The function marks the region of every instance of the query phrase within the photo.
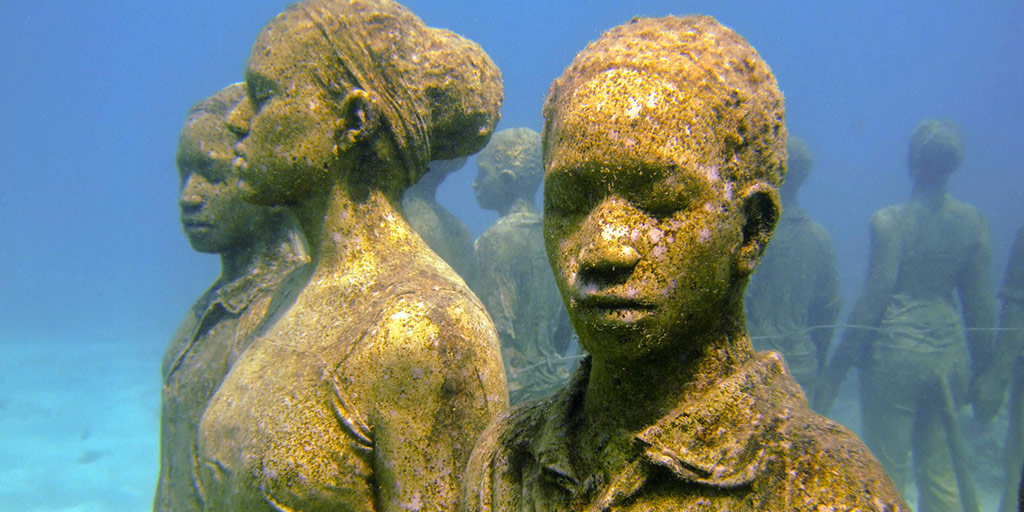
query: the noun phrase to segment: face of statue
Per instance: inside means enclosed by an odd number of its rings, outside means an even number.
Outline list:
[[[472,185],[478,203],[483,208],[502,212],[508,209],[516,199],[523,198],[532,200],[540,181],[540,171],[541,165],[539,136],[534,132],[526,128],[515,128],[496,133],[489,144],[477,157],[478,173]]]
[[[278,18],[271,22],[255,42],[245,73],[246,98],[232,115],[232,125],[245,136],[237,146],[239,171],[243,189],[250,200],[263,204],[284,204],[306,196],[317,183],[325,178],[334,153],[334,137],[337,117],[323,87],[314,83],[317,59],[308,55],[315,54],[318,42],[310,30],[291,29],[295,25],[286,18]]]
[[[514,191],[511,184],[515,181],[513,171],[492,162],[486,162],[478,158],[478,173],[472,184],[476,199],[481,208],[500,212],[510,208],[514,198]]]
[[[728,293],[735,293],[734,281],[743,239],[743,216],[739,200],[733,197],[732,183],[719,175],[717,167],[700,155],[717,153],[701,149],[702,139],[697,137],[683,145],[691,150],[688,158],[668,158],[645,147],[665,147],[657,139],[661,131],[647,130],[645,125],[628,133],[600,128],[592,110],[579,109],[586,114],[576,117],[570,112],[559,120],[559,136],[549,138],[550,159],[545,177],[544,232],[548,256],[581,344],[596,358],[608,360],[628,360],[658,353],[680,353],[703,341],[719,325]],[[604,97],[618,97],[605,90]]]
[[[183,227],[192,247],[199,252],[210,253],[223,253],[247,244],[260,233],[255,232],[254,227],[267,212],[264,208],[245,202],[232,165],[234,136],[225,127],[222,119],[213,119],[213,115],[206,115],[207,119],[198,119],[185,128],[181,137],[177,160],[181,184],[181,192],[179,202]],[[212,127],[219,128],[219,135]]]

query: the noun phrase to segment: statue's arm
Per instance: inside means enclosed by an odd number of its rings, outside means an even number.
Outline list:
[[[821,248],[822,267],[815,286],[816,294],[808,312],[808,326],[830,326],[816,328],[810,331],[809,335],[815,346],[818,364],[818,372],[823,371],[827,363],[827,356],[835,330],[834,326],[837,319],[841,304],[839,276],[836,261],[836,256],[831,242],[822,229]]]
[[[901,249],[897,225],[891,211],[884,210],[873,215],[870,227],[870,253],[867,279],[862,293],[851,314],[836,351],[823,374],[822,389],[816,398],[815,409],[824,413],[828,411],[848,370],[860,360],[875,334],[871,329],[877,327],[894,291],[898,277]]]
[[[378,490],[378,510],[455,510],[458,502],[458,487],[475,440],[491,419],[507,407],[507,389],[496,336],[486,314],[476,301],[453,293],[446,297],[436,297],[432,304],[409,300],[395,305],[378,326],[375,343],[380,347],[373,391],[372,429],[374,436],[374,475]]]
[[[968,330],[966,334],[971,359],[972,375],[976,375],[989,364],[992,358],[994,346],[991,328],[995,326],[995,308],[990,279],[991,251],[987,225],[979,214],[975,221],[976,227],[973,231],[978,237],[965,265],[957,278],[957,288],[963,312],[964,323]]]
[[[1003,301],[996,344],[991,362],[984,368],[977,368],[978,372],[972,382],[971,396],[975,414],[979,421],[986,422],[990,420],[997,414],[1003,403],[1007,385],[1014,370],[1021,371],[1013,365],[1021,355],[1024,347],[1024,229],[1018,236],[1011,253],[1010,260],[1005,276],[1001,294]],[[1020,379],[1019,375],[1014,379]]]

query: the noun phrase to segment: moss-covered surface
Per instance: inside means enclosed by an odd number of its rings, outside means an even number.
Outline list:
[[[467,510],[751,510],[905,510],[905,505],[875,459],[851,432],[813,413],[777,353],[754,355],[745,331],[742,294],[779,215],[778,187],[784,171],[786,134],[782,96],[768,66],[740,36],[708,17],[640,19],[613,28],[585,48],[552,86],[544,112],[545,211],[544,237],[556,280],[583,348],[592,355],[569,387],[555,397],[518,406],[481,437],[470,463],[463,505]]]
[[[495,329],[482,305],[456,274],[410,228],[397,206],[402,193],[427,169],[427,161],[463,156],[484,146],[497,121],[501,95],[500,73],[478,45],[447,31],[429,28],[402,6],[386,0],[309,0],[293,5],[262,30],[247,64],[248,111],[237,109],[236,125],[249,131],[239,147],[244,186],[252,200],[289,206],[300,218],[312,248],[314,268],[306,281],[291,283],[278,297],[265,330],[233,367],[202,418],[196,456],[201,461],[196,479],[208,510],[450,510],[456,507],[456,488],[475,437],[508,400]]]
[[[259,327],[267,314],[273,294],[289,274],[309,261],[297,222],[290,213],[281,209],[253,205],[242,201],[232,162],[237,135],[229,130],[226,117],[244,97],[244,86],[236,83],[195,106],[189,115],[179,141],[178,166],[183,183],[180,202],[186,235],[196,250],[220,254],[222,263],[221,275],[193,306],[169,343],[162,364],[163,387],[160,438],[160,470],[153,510],[160,512],[186,512],[202,510],[202,497],[195,486],[193,477],[198,470],[194,453],[200,419],[221,382],[258,333]]]

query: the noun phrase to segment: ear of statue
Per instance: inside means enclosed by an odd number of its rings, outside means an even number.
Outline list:
[[[335,121],[335,143],[334,150],[335,154],[343,152],[356,145],[369,139],[379,127],[379,112],[374,97],[366,91],[361,89],[353,89],[347,95],[341,105],[339,118]]]
[[[499,173],[499,177],[504,187],[511,188],[515,185],[516,181],[516,175],[511,171],[504,169]]]
[[[740,197],[740,206],[743,217],[743,241],[738,254],[738,270],[745,275],[752,273],[762,252],[767,245],[776,224],[780,216],[780,201],[778,191],[764,182],[758,182],[745,189]]]

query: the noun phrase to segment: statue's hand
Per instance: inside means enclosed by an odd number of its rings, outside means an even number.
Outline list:
[[[985,424],[992,420],[998,413],[1001,408],[1006,385],[1005,378],[996,371],[987,371],[978,376],[972,381],[969,392],[969,396],[976,420],[980,423]]]
[[[841,383],[842,381],[828,374],[824,374],[818,379],[819,384],[814,395],[814,403],[811,404],[814,410],[823,415],[827,415],[837,397]]]

